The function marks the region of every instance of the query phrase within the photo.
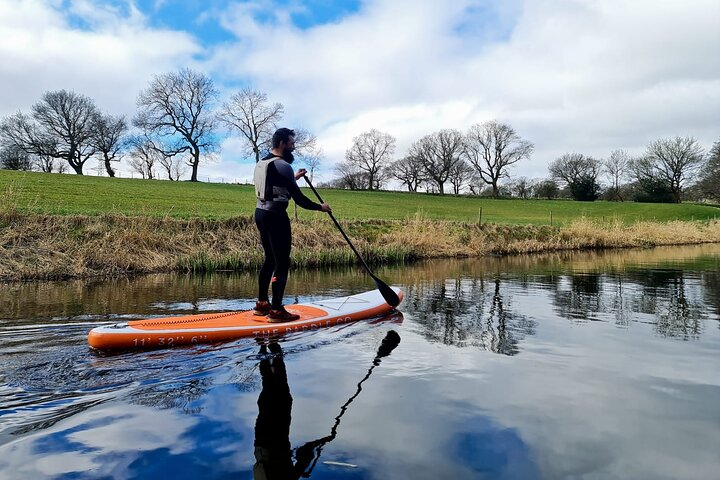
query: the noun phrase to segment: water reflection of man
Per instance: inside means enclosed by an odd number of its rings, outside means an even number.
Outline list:
[[[263,358],[260,362],[259,368],[262,380],[262,389],[258,399],[259,412],[255,427],[255,454],[256,462],[253,469],[255,479],[292,479],[293,466],[289,436],[291,417],[292,397],[290,393],[285,366],[280,345],[272,342],[269,347],[274,356]],[[267,354],[267,345],[261,345],[260,354]]]
[[[278,343],[272,342],[269,346],[261,345],[260,353],[264,355],[269,350],[273,355],[260,361],[260,370],[262,381],[262,389],[258,399],[259,411],[255,428],[255,455],[256,461],[253,470],[255,480],[282,480],[299,479],[303,474],[314,458],[314,446],[320,441],[310,442],[297,449],[295,462],[293,464],[291,444],[289,438],[292,402],[282,350]]]
[[[380,359],[390,354],[400,341],[399,335],[391,329],[380,346],[372,365],[365,376],[358,384],[356,393],[341,407],[341,412],[336,418],[330,435],[304,444],[295,450],[295,463],[289,438],[292,402],[281,346],[275,342],[260,347],[260,355],[266,355],[268,349],[273,355],[262,359],[259,366],[262,380],[262,389],[258,399],[259,411],[255,428],[254,452],[256,460],[253,470],[254,480],[296,480],[302,477],[309,477],[319,458],[323,446],[336,437],[341,418],[350,404],[359,394],[362,388],[362,383],[369,378],[374,368],[380,364]]]

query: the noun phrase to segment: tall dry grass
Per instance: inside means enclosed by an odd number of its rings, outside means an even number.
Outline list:
[[[131,217],[120,215],[88,216],[57,216],[21,213],[9,203],[3,202],[0,212],[0,281],[58,279],[175,271],[199,272],[204,271],[256,269],[263,259],[255,224],[250,216],[219,220]],[[551,251],[720,242],[720,222],[672,222],[664,224],[645,222],[629,226],[618,223],[600,223],[581,219],[565,228],[462,223],[431,220],[418,215],[404,220],[390,221],[379,220],[344,222],[343,227],[368,263],[394,263],[434,257],[473,257],[491,254],[512,254]],[[324,217],[311,221],[293,222],[294,240],[292,259],[295,266],[342,265],[356,262],[355,256],[330,221]]]
[[[605,222],[580,219],[565,227],[557,227],[528,225],[520,226],[489,224],[480,225],[464,223],[434,221],[418,216],[406,220],[401,228],[385,235],[380,241],[385,246],[411,249],[413,258],[480,256],[491,254],[516,254],[567,250],[642,247],[720,242],[720,221],[698,222],[675,221],[666,223],[641,222],[630,225],[617,221]]]

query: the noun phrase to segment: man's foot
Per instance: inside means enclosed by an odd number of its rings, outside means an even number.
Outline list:
[[[294,314],[289,312],[282,306],[278,308],[271,308],[268,314],[268,321],[272,323],[287,322],[297,320],[300,318],[300,315]]]
[[[267,301],[258,301],[255,306],[254,313],[254,315],[261,316],[263,316],[268,315],[271,309],[271,304]]]

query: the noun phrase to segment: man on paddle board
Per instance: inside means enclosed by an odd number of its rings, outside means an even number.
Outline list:
[[[327,203],[318,204],[306,197],[300,190],[296,181],[307,173],[305,169],[299,169],[296,174],[291,166],[294,160],[293,152],[295,148],[295,132],[287,128],[279,128],[272,136],[272,151],[256,165],[254,176],[255,189],[257,200],[255,214],[255,221],[259,231],[265,259],[259,273],[259,294],[255,309],[255,315],[267,315],[269,322],[283,322],[297,320],[300,316],[289,312],[283,307],[283,299],[290,263],[290,255],[292,236],[290,222],[287,212],[290,197],[303,209],[331,212],[331,207]],[[272,303],[269,302],[268,291],[272,280]]]

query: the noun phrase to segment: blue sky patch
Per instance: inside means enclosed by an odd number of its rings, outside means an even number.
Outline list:
[[[456,25],[454,31],[460,37],[468,40],[475,39],[479,44],[490,43],[496,43],[509,40],[519,18],[522,6],[518,1],[509,0],[504,2],[484,1],[479,2],[467,8],[464,13],[462,21]]]
[[[134,5],[146,18],[150,26],[156,28],[190,32],[202,45],[209,46],[233,40],[235,36],[221,26],[220,20],[223,14],[237,5],[252,4],[251,12],[257,22],[267,24],[276,23],[284,9],[294,26],[304,31],[320,25],[339,22],[344,18],[360,11],[363,3],[359,0],[338,1],[326,0],[311,0],[307,1],[287,0],[278,0],[262,2],[253,2],[222,0],[209,3],[203,0],[136,0]],[[65,0],[60,8],[66,15],[67,21],[72,28],[90,31],[93,27],[91,20],[73,12],[71,0]],[[94,4],[100,9],[116,10],[119,15],[130,16],[130,3],[126,0],[110,0]]]

